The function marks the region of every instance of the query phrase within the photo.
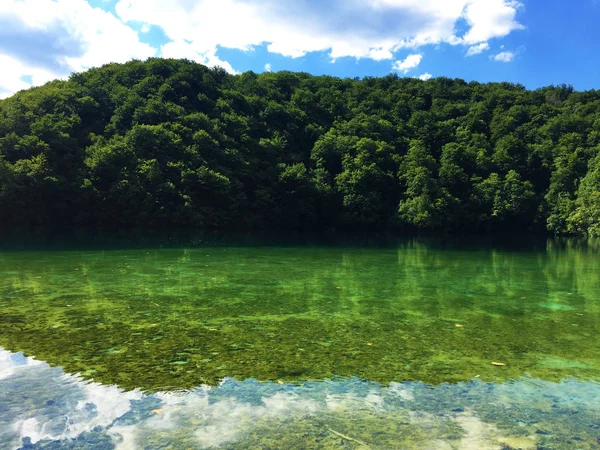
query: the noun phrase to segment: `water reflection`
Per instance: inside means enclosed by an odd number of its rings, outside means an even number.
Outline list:
[[[12,449],[79,448],[117,449],[208,448],[402,448],[455,449],[546,448],[597,448],[600,425],[600,387],[597,383],[571,380],[555,383],[532,379],[524,379],[497,384],[476,381],[432,386],[417,382],[381,384],[353,379],[341,379],[296,385],[225,379],[218,387],[203,386],[187,392],[162,392],[146,395],[137,390],[127,392],[115,387],[88,382],[38,361],[0,349],[0,448]]]
[[[215,385],[226,376],[244,379],[299,381],[328,379],[336,375],[355,376],[381,382],[416,380],[432,383],[467,381],[479,375],[482,380],[498,382],[527,375],[551,381],[572,377],[600,380],[600,293],[600,259],[596,248],[582,248],[550,240],[545,251],[503,251],[488,247],[463,249],[441,248],[415,239],[391,247],[282,247],[166,249],[0,253],[0,345],[13,351],[22,351],[89,379],[126,388],[159,391],[165,386],[191,388],[203,383]],[[501,367],[491,365],[496,360],[507,364]]]

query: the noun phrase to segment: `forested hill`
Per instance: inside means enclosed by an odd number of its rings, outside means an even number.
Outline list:
[[[290,72],[232,75],[184,60],[155,59],[108,65],[22,92],[0,102],[0,220],[6,226],[190,227],[200,229],[346,230],[547,231],[552,233],[600,235],[600,91],[576,92],[565,86],[528,91],[523,86],[504,83],[481,84],[443,78],[424,81],[390,75],[384,78],[344,79]]]

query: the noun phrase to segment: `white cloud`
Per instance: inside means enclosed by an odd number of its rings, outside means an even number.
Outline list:
[[[0,53],[0,99],[5,98],[20,90],[27,89],[35,85],[40,85],[64,75],[41,67],[28,64],[15,57]],[[31,82],[26,81],[29,78]]]
[[[271,63],[266,63],[268,64],[265,64],[264,68],[266,72],[272,72],[272,67]]]
[[[466,55],[471,56],[479,54],[490,49],[490,45],[486,42],[480,44],[474,45],[470,47],[469,48]]]
[[[432,78],[432,74],[428,73],[424,73],[417,77],[421,80],[426,81]]]
[[[18,60],[6,55],[0,54],[0,66],[2,69],[0,73],[0,99],[6,97],[19,90],[26,89],[31,85],[21,79],[21,78],[25,72],[25,67]]]
[[[510,62],[515,58],[516,54],[513,52],[509,51],[505,51],[493,56],[493,59],[498,62],[502,62],[506,63]]]
[[[463,38],[463,42],[467,44],[474,44],[488,41],[493,38],[504,37],[514,30],[519,30],[525,28],[516,21],[516,14],[521,5],[519,2],[511,0],[492,0],[478,1],[470,0],[466,6],[464,16],[471,28]]]
[[[134,58],[144,59],[155,55],[156,51],[149,45],[139,41],[137,33],[110,13],[91,6],[84,0],[1,0],[0,5],[0,54],[2,71],[0,71],[0,96],[4,96],[31,85],[22,81],[23,77],[31,76],[34,86],[56,78],[63,78],[74,72],[111,62],[124,62]]]
[[[248,51],[259,45],[266,45],[269,52],[296,58],[315,51],[326,51],[333,61],[341,57],[367,58],[377,61],[392,60],[399,50],[409,48],[416,54],[422,45],[443,43],[469,46],[468,54],[484,48],[491,39],[503,37],[524,27],[516,20],[520,4],[513,0],[331,0],[324,2],[301,0],[286,2],[273,0],[118,0],[115,9],[117,16],[89,5],[88,0],[0,0],[0,56],[2,60],[0,75],[0,97],[30,85],[22,79],[30,76],[35,84],[109,62],[123,62],[133,58],[142,59],[156,55],[187,58],[209,65],[218,65],[233,73],[232,65],[216,57],[219,47]],[[127,23],[146,34],[153,25],[161,27],[171,42],[158,49],[141,42],[137,33]],[[457,34],[457,24],[464,20],[468,27],[464,33]],[[398,62],[398,70],[405,71],[415,67]]]
[[[393,70],[403,71],[401,72],[406,73],[415,68],[419,65],[422,59],[422,54],[411,54],[401,61],[396,61],[393,66]]]
[[[375,61],[388,60],[393,58],[393,54],[390,49],[380,48],[376,49],[370,49],[369,53],[368,58],[375,60]]]
[[[183,59],[188,59],[211,67],[220,66],[228,72],[233,74],[237,73],[229,63],[216,56],[216,48],[208,51],[197,46],[194,42],[190,43],[183,41],[173,41],[162,46],[160,50],[160,55],[166,58]]]
[[[473,45],[506,35],[522,27],[515,19],[520,4],[512,0],[331,0],[327,2],[300,0],[293,2],[283,2],[276,0],[175,0],[168,2],[161,0],[119,0],[115,10],[124,21],[139,21],[160,26],[171,40],[193,42],[200,51],[214,51],[218,46],[248,51],[253,46],[267,44],[268,51],[295,58],[313,51],[327,51],[333,60],[343,57],[368,58],[376,60],[390,60],[400,48],[416,48],[423,45],[443,43]],[[455,36],[456,23],[464,18],[470,27],[464,36]]]

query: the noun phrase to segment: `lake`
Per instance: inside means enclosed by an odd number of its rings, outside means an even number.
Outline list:
[[[0,252],[0,448],[46,449],[73,448],[125,449],[200,448],[600,448],[600,247],[598,243],[564,240],[504,242],[445,239],[409,239],[390,242],[355,242],[274,244],[197,241],[170,244],[21,246],[6,244]]]

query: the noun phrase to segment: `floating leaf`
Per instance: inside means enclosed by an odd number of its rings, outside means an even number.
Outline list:
[[[492,362],[491,364],[495,366],[503,366],[507,365],[505,363],[497,362]]]
[[[458,328],[462,328],[465,326],[461,324],[456,324],[455,327]]]
[[[158,409],[155,409],[150,412],[153,414],[159,414],[163,412],[165,410],[161,408]]]

